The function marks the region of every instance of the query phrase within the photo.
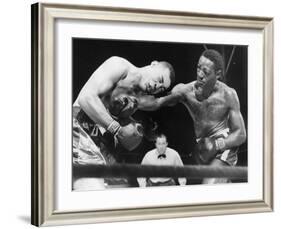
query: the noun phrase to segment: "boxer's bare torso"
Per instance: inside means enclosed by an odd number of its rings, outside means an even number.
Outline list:
[[[120,119],[129,117],[136,112],[137,109],[144,106],[145,100],[141,98],[146,96],[146,94],[138,88],[138,86],[133,84],[130,79],[130,72],[129,74],[124,77],[124,78],[114,85],[114,87],[102,96],[101,95],[101,100],[106,109],[107,109],[112,116],[117,117]],[[77,104],[76,106],[79,106],[77,102],[75,102],[74,105]],[[78,97],[76,101],[78,101],[80,97]]]
[[[82,92],[87,91],[88,94],[91,94],[91,91],[100,91],[99,96],[105,107],[109,107],[113,97],[119,96],[121,94],[132,95],[130,96],[137,97],[140,91],[137,87],[133,80],[130,80],[135,77],[134,70],[136,67],[124,59],[118,59],[120,60],[107,61],[101,66],[97,69],[85,85]],[[81,96],[81,92],[77,98],[74,104],[75,105],[79,106],[79,100]],[[112,73],[107,69],[117,68],[117,64],[119,71],[112,71]],[[113,62],[117,62],[113,67],[111,66]],[[109,75],[108,80],[106,75]]]
[[[112,123],[113,119],[112,115],[118,116],[118,114],[125,108],[128,112],[122,113],[128,116],[132,115],[136,110],[146,106],[146,100],[141,98],[149,94],[155,94],[165,90],[169,87],[171,82],[169,69],[164,65],[156,61],[152,62],[151,65],[139,68],[132,64],[124,58],[118,57],[111,57],[102,64],[92,75],[82,89],[75,102],[73,107],[81,107],[86,114],[96,123],[106,128]]]
[[[181,98],[181,102],[188,109],[191,116],[194,122],[195,133],[198,139],[207,136],[218,128],[220,129],[228,127],[226,120],[228,119],[230,108],[231,110],[235,98],[231,94],[233,93],[233,89],[232,89],[223,83],[219,81],[217,81],[213,91],[210,96],[206,99],[202,101],[198,101],[195,94],[195,81],[188,84],[181,84],[174,88],[172,92],[180,94]]]
[[[150,96],[145,97],[146,105],[143,109],[150,110],[156,110],[163,106],[172,106],[178,103],[182,103],[188,110],[194,122],[195,133],[197,138],[203,138],[209,136],[217,131],[225,128],[229,128],[231,133],[225,141],[226,145],[225,147],[229,148],[240,145],[245,139],[245,130],[243,118],[241,114],[239,100],[235,90],[229,87],[225,84],[219,81],[217,81],[212,91],[208,97],[202,100],[198,100],[196,96],[196,89],[195,87],[196,81],[186,84],[179,84],[174,87],[170,95],[156,99]]]

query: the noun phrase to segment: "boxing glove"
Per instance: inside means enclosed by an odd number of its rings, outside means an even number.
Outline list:
[[[215,139],[209,138],[204,138],[200,140],[195,147],[194,154],[195,159],[198,164],[207,164],[213,159],[214,159],[217,153],[217,150],[216,143]]]
[[[138,147],[141,142],[143,138],[143,131],[144,133],[143,127],[140,123],[132,122],[128,124],[124,126],[123,126],[119,129],[115,135],[115,137],[122,146],[126,149],[130,151],[133,150]]]
[[[138,105],[138,102],[136,98],[135,97],[124,94],[121,94],[113,97],[112,95],[109,105],[109,112],[114,116],[117,118],[127,118],[131,116],[137,109]]]

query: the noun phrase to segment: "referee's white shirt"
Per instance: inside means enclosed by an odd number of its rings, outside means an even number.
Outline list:
[[[156,148],[146,153],[141,163],[143,165],[148,165],[167,166],[183,166],[183,163],[177,151],[174,150],[168,147],[167,147],[165,152],[166,158],[162,157],[158,159],[159,154]],[[154,183],[161,182],[165,182],[171,179],[172,178],[166,177],[163,177],[159,178],[148,178]],[[137,178],[140,187],[146,187],[146,178]],[[179,184],[181,185],[185,185],[186,183],[186,179],[184,178],[178,178]]]

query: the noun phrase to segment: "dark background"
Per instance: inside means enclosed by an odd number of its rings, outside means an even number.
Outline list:
[[[142,67],[149,64],[154,60],[162,60],[170,62],[174,67],[176,75],[176,84],[181,83],[187,83],[196,80],[196,69],[198,60],[202,52],[207,48],[215,49],[223,55],[226,67],[229,62],[229,67],[225,79],[226,84],[235,89],[240,100],[241,112],[247,128],[247,74],[248,70],[247,61],[247,46],[238,46],[228,45],[224,45],[184,43],[135,41],[113,40],[87,39],[73,38],[73,103],[81,89],[93,72],[108,58],[112,56],[119,56],[125,58],[137,67]],[[169,142],[169,146],[179,152],[184,164],[192,164],[191,153],[195,143],[195,136],[193,128],[193,122],[186,108],[181,103],[173,107],[165,107],[153,112],[148,112],[138,111],[135,116],[144,115],[151,117],[158,122],[160,129],[167,137]],[[121,161],[127,163],[140,163],[145,153],[155,147],[154,143],[144,140],[140,147],[132,152],[123,152],[121,156]],[[240,146],[239,160],[238,165],[247,165],[247,142]]]

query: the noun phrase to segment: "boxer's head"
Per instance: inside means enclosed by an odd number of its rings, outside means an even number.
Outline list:
[[[204,81],[210,79],[218,79],[224,76],[224,62],[222,57],[220,53],[215,50],[211,49],[209,49],[204,51],[199,59],[197,69],[197,80],[202,81]]]
[[[155,94],[163,92],[167,90],[175,80],[175,73],[173,68],[171,64],[167,62],[163,61],[157,62],[159,61],[153,61],[150,65],[145,67],[145,71],[143,71],[142,76],[141,83],[140,81],[140,86],[143,90],[149,94]]]
[[[223,77],[224,71],[224,62],[222,57],[219,52],[215,50],[209,49],[211,50],[206,50],[204,51],[199,59],[197,67],[197,79],[196,86],[202,97],[208,97],[211,92],[213,89],[216,82],[219,78]]]
[[[158,153],[160,154],[164,154],[168,145],[167,139],[165,135],[164,134],[160,134],[162,135],[159,135],[156,137],[156,141],[155,145]]]

